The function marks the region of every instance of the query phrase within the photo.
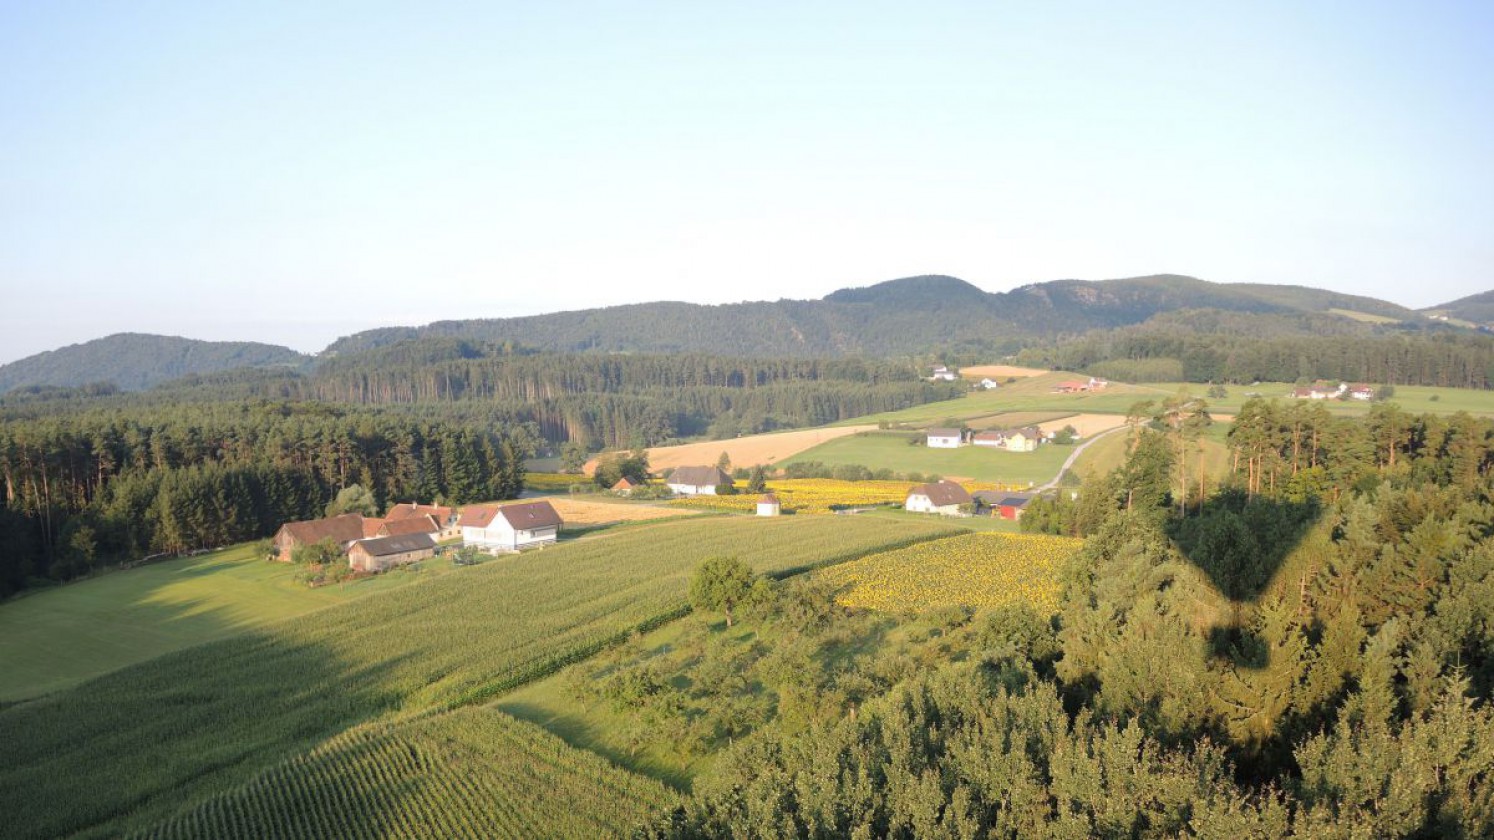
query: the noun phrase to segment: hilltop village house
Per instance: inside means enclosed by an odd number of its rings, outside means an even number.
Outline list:
[[[717,486],[732,484],[732,478],[716,466],[683,466],[675,469],[666,480],[667,486],[673,493],[684,496],[715,495]]]
[[[905,501],[905,510],[916,512],[935,513],[943,515],[961,515],[960,505],[972,504],[972,498],[962,486],[954,482],[946,480],[934,483],[920,485],[913,487]]]
[[[436,544],[430,533],[414,533],[397,536],[389,536],[355,541],[348,550],[349,565],[353,570],[366,572],[381,572],[397,566],[415,562],[434,556]]]
[[[1109,381],[1101,378],[1091,377],[1087,381],[1079,380],[1062,381],[1056,384],[1052,390],[1056,393],[1076,393],[1096,391],[1108,387]]]
[[[1016,452],[1035,452],[1043,438],[1041,430],[1034,426],[1013,429],[984,431],[976,434],[972,439],[973,445],[1004,449]]]
[[[926,445],[931,448],[959,448],[963,442],[962,430],[954,428],[929,428],[926,433]]]
[[[464,544],[492,550],[516,551],[525,548],[554,543],[558,536],[558,529],[563,523],[558,513],[547,500],[499,506],[476,506],[465,509],[458,520]]]

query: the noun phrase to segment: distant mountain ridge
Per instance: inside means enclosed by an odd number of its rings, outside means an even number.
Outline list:
[[[1462,322],[1472,325],[1489,326],[1494,325],[1494,291],[1488,291],[1422,310],[1422,314],[1435,319]]]
[[[120,333],[38,354],[0,366],[0,393],[29,386],[49,386],[72,387],[101,382],[111,382],[123,390],[141,390],[162,382],[192,374],[204,374],[249,367],[301,367],[312,361],[310,357],[285,347],[253,342],[211,342],[177,337],[132,333]]]
[[[452,337],[560,351],[649,352],[716,352],[732,354],[808,356],[853,354],[898,355],[960,348],[1011,352],[1024,341],[1140,323],[1159,313],[1191,308],[1266,313],[1349,311],[1391,320],[1422,321],[1415,311],[1381,300],[1305,287],[1256,284],[1219,284],[1181,275],[1161,275],[1102,281],[1061,280],[1029,285],[1002,293],[990,293],[954,276],[926,275],[892,280],[865,287],[841,289],[820,299],[707,305],[672,302],[645,303],[514,318],[436,322],[422,327],[380,328],[345,337],[328,346],[329,353],[347,354],[424,336]]]
[[[1357,330],[1399,321],[1418,326],[1430,323],[1424,314],[1381,300],[1306,287],[1257,284],[1218,284],[1183,275],[1163,274],[1101,281],[1061,280],[1028,285],[994,294],[956,277],[926,274],[835,291],[818,300],[781,300],[712,305],[662,301],[512,318],[440,321],[422,326],[378,328],[339,338],[322,355],[347,356],[422,337],[439,337],[557,352],[660,353],[684,352],[756,357],[899,356],[931,353],[1010,354],[1035,342],[1143,323],[1159,315],[1210,320],[1205,311],[1273,315],[1309,315],[1358,321]],[[108,381],[125,390],[140,390],[177,377],[259,367],[307,367],[314,359],[284,347],[248,342],[207,342],[182,338],[123,333],[29,357],[0,367],[0,393],[25,386],[75,386]],[[1489,316],[1466,319],[1478,323],[1494,321],[1493,292],[1447,305],[1489,306]]]

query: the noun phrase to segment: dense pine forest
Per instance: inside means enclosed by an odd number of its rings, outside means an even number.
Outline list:
[[[268,536],[284,521],[318,516],[340,489],[355,483],[371,491],[379,506],[410,498],[458,503],[514,497],[522,488],[522,459],[550,446],[573,441],[591,450],[656,444],[694,435],[720,436],[815,425],[952,397],[964,392],[963,384],[923,382],[911,364],[849,360],[736,359],[706,356],[572,356],[517,352],[512,348],[434,338],[329,361],[313,375],[256,370],[190,376],[137,394],[106,387],[26,389],[0,399],[0,595],[43,581],[69,579],[99,566]]]
[[[694,799],[650,826],[653,837],[1389,837],[1466,838],[1494,836],[1494,483],[1494,422],[1404,415],[1390,407],[1367,419],[1330,420],[1314,412],[1257,401],[1231,436],[1232,470],[1220,487],[1202,491],[1186,470],[1189,426],[1161,414],[1135,432],[1129,462],[1086,488],[1089,539],[1064,573],[1060,612],[1050,620],[1023,604],[979,616],[966,653],[857,706],[858,673],[809,677],[799,706],[823,710],[806,721],[781,719],[733,748],[694,787]]]
[[[1403,326],[1374,326],[1327,314],[1257,314],[1207,310],[1166,313],[1139,325],[1089,333],[1072,339],[1026,350],[1017,355],[1022,364],[1083,371],[1124,381],[1254,382],[1329,379],[1363,382],[1483,389],[1494,385],[1494,337],[1482,333],[1442,328],[1410,329]]]

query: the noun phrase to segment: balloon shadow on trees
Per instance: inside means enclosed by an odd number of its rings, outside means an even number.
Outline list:
[[[1268,665],[1268,646],[1248,628],[1248,617],[1287,559],[1322,516],[1322,508],[1315,500],[1290,501],[1260,497],[1250,498],[1241,490],[1225,490],[1209,499],[1196,514],[1168,522],[1167,533],[1184,558],[1204,572],[1213,585],[1232,604],[1231,620],[1208,631],[1209,649],[1212,656],[1227,659],[1240,668],[1263,669]]]

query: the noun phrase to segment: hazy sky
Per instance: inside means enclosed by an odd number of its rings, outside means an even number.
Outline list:
[[[910,274],[949,273],[994,292],[1034,281],[1178,272],[1213,280],[1312,284],[1424,307],[1494,286],[1494,3],[1001,3],[580,3],[35,2],[0,0],[0,362],[122,330],[281,343],[308,351],[367,326],[515,315],[663,298],[707,302],[809,297]]]

